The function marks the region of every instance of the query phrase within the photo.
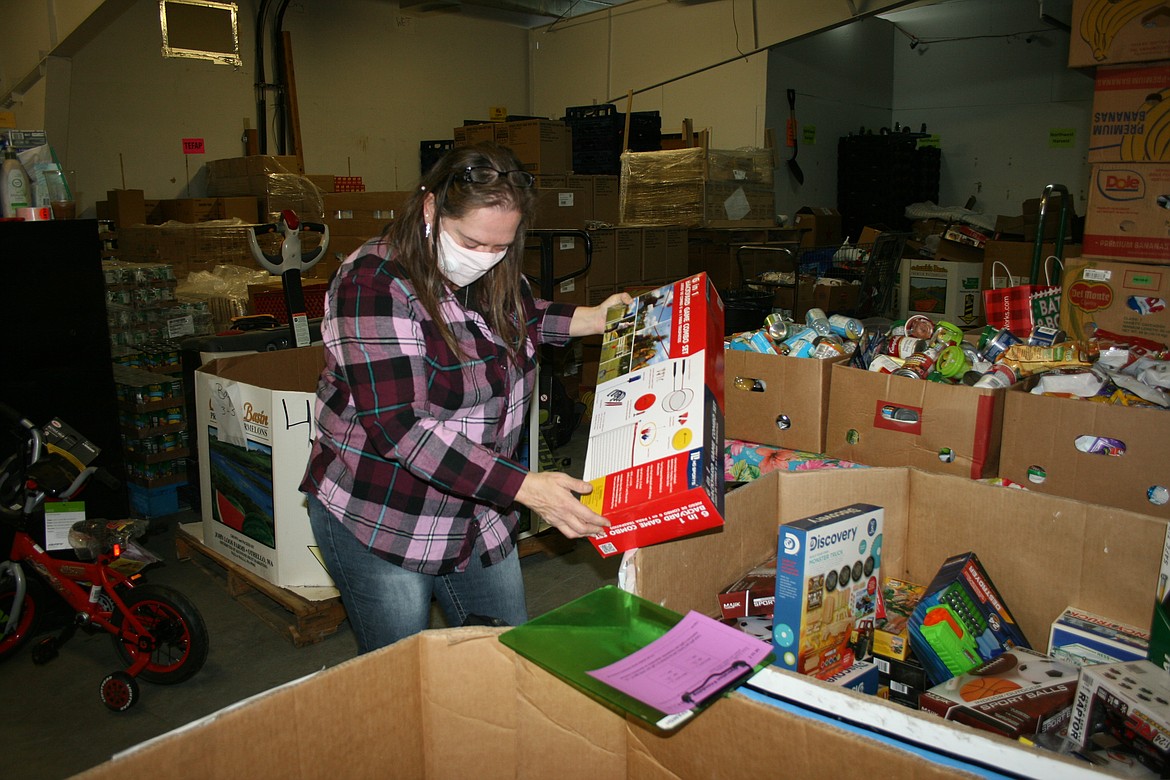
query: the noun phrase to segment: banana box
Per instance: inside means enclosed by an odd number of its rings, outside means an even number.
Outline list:
[[[1164,0],[1073,0],[1068,52],[1068,65],[1073,68],[1170,59],[1170,36],[1165,35],[1169,11]]]
[[[875,505],[858,503],[781,525],[779,531],[772,641],[776,649],[777,665],[791,671],[827,679],[870,656],[879,585],[884,509]]]
[[[1126,162],[1131,163],[1170,162],[1170,61],[1142,66],[1123,66],[1101,67],[1096,71],[1088,157],[1090,163]]]
[[[603,335],[583,478],[593,484],[593,491],[581,497],[583,503],[612,522],[610,527],[590,540],[602,556],[610,556],[723,525],[724,466],[723,304],[706,274],[698,274],[638,295],[631,304],[611,307]]]

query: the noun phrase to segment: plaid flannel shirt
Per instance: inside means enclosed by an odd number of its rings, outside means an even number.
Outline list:
[[[326,355],[315,404],[318,430],[301,490],[315,494],[362,544],[402,568],[435,575],[464,569],[471,554],[480,554],[487,565],[502,560],[514,547],[518,514],[513,502],[528,469],[516,460],[535,383],[537,344],[566,344],[574,306],[535,299],[526,283],[524,293],[527,339],[521,367],[509,361],[503,343],[477,312],[466,308],[450,293],[441,298],[440,309],[467,357],[461,361],[446,345],[399,265],[387,256],[385,244],[370,242],[345,262],[328,288],[322,332]]]

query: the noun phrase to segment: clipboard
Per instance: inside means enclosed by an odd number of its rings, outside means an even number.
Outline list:
[[[702,681],[694,690],[683,694],[682,700],[693,706],[683,712],[668,714],[590,675],[589,671],[596,671],[627,658],[649,646],[683,621],[684,616],[609,584],[500,635],[500,641],[514,651],[552,673],[579,690],[621,713],[627,713],[659,730],[670,731],[677,728],[774,659],[771,652],[753,667],[740,660]]]

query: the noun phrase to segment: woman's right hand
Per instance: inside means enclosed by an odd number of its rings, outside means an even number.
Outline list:
[[[545,472],[531,472],[526,476],[516,497],[518,501],[531,509],[568,538],[577,538],[595,535],[610,526],[610,522],[581,503],[578,497],[592,492],[592,484],[560,472],[549,471]]]

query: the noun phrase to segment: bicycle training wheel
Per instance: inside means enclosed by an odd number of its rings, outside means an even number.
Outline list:
[[[201,615],[187,597],[175,590],[160,585],[142,585],[121,594],[129,610],[143,625],[154,640],[149,662],[137,676],[151,683],[175,684],[185,681],[198,672],[206,660],[209,648],[209,635]],[[118,653],[128,665],[134,664],[141,652],[135,636],[113,637]],[[123,614],[114,614],[113,622],[120,626],[124,620]]]
[[[38,634],[41,623],[40,604],[38,596],[40,586],[38,582],[27,577],[26,589],[19,619],[12,632],[0,638],[0,662],[16,653],[29,639]],[[16,592],[16,583],[14,577],[8,576],[0,580],[0,632],[6,626],[10,615],[13,611]]]

